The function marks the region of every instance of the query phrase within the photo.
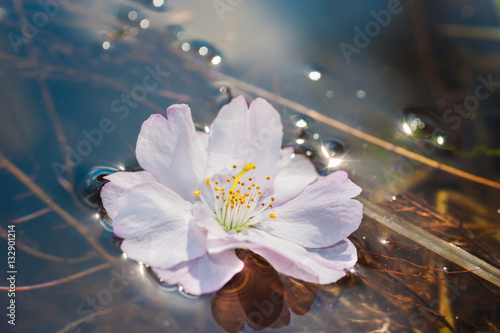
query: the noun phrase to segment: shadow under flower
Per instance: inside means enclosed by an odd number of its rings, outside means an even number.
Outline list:
[[[241,272],[237,274],[220,290],[214,294],[211,302],[212,314],[216,322],[227,332],[241,332],[246,325],[253,330],[261,330],[265,328],[282,328],[290,323],[290,310],[299,315],[307,313],[316,299],[317,285],[300,281],[278,273],[267,261],[258,255],[248,250],[237,250],[238,257],[244,262],[245,266]]]

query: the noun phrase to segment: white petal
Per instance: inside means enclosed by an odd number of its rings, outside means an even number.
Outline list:
[[[118,172],[104,177],[111,182],[104,185],[101,191],[101,199],[108,215],[113,221],[118,214],[117,202],[123,193],[134,186],[147,182],[156,181],[155,177],[150,173],[146,171],[140,171],[138,172]]]
[[[116,235],[124,239],[121,247],[128,257],[134,260],[146,263],[152,266],[163,268],[169,268],[182,262],[190,260],[204,255],[206,251],[205,242],[205,236],[202,231],[192,220],[192,204],[186,201],[162,184],[157,182],[148,182],[134,187],[124,193],[118,203],[119,215],[114,219],[113,228]]]
[[[211,126],[209,145],[209,154],[230,155],[234,159],[242,161],[242,165],[238,165],[238,171],[246,164],[251,163],[255,164],[257,168],[251,171],[254,179],[259,182],[263,191],[273,183],[265,181],[266,176],[275,177],[277,171],[283,132],[279,114],[268,102],[260,98],[253,101],[247,112],[245,98],[241,96],[234,99],[220,111]],[[209,166],[215,164],[209,162]]]
[[[341,170],[321,178],[306,187],[304,191],[293,199],[274,208],[277,218],[264,221],[254,226],[276,236],[310,248],[318,248],[327,247],[336,243],[345,238],[358,228],[363,215],[362,204],[358,201],[350,198],[359,194],[361,189],[347,178],[347,174]]]
[[[332,246],[322,249],[308,250],[300,246],[289,241],[278,238],[259,230],[250,228],[243,231],[237,234],[233,234],[224,239],[211,239],[207,240],[207,245],[209,253],[218,253],[234,248],[238,248],[249,249],[265,258],[277,271],[286,275],[309,282],[321,284],[328,284],[336,281],[345,275],[344,269],[352,267],[357,260],[356,249],[349,240],[343,240]]]
[[[303,155],[297,155],[293,158],[289,157],[293,152],[293,148],[286,148],[281,150],[281,158],[279,170],[273,185],[273,191],[265,197],[274,196],[276,199],[276,205],[288,201],[296,196],[319,177],[315,167],[309,159]]]
[[[196,134],[203,145],[203,146],[207,152],[208,150],[208,148],[209,134],[205,132],[200,131],[196,131]]]
[[[172,269],[168,270],[153,268],[160,278],[164,279],[165,283],[172,285],[179,284],[190,294],[197,295],[205,294],[215,292],[224,286],[234,275],[242,270],[244,265],[242,261],[237,257],[234,250],[229,250],[220,253],[207,255],[199,258],[179,265]]]
[[[214,216],[213,212],[208,209],[203,203],[197,202],[194,206],[193,211],[193,215],[195,223],[200,227],[206,230],[207,237],[216,238],[222,238],[228,235],[227,233],[219,223]]]
[[[154,174],[156,178],[186,200],[194,202],[194,192],[202,181],[206,165],[207,153],[202,138],[196,132],[189,107],[184,105],[173,105],[167,109],[168,120],[160,115],[153,115],[143,123],[138,139],[136,149],[137,160],[144,169]]]

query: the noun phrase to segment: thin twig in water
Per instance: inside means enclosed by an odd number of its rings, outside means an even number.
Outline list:
[[[302,113],[316,120],[331,126],[366,141],[408,158],[465,179],[495,188],[500,189],[500,183],[471,174],[466,172],[441,163],[408,150],[359,130],[307,107],[303,105],[280,96],[261,88],[252,85],[229,76],[224,75],[219,73],[220,78],[228,82],[233,84],[239,88],[245,90],[282,105]]]
[[[76,229],[87,241],[102,257],[111,262],[116,261],[116,258],[108,254],[91,234],[88,228],[82,224],[57,204],[37,185],[23,172],[18,168],[4,156],[0,152],[0,163],[4,165],[7,170],[32,191],[35,195],[52,209],[56,213],[62,217],[65,221]]]
[[[67,277],[60,279],[44,283],[34,285],[26,286],[16,286],[16,291],[32,290],[50,287],[54,286],[77,279],[90,274],[103,270],[110,267],[112,265],[109,263],[106,263],[99,265]],[[0,286],[0,290],[9,290],[9,287],[4,286]]]

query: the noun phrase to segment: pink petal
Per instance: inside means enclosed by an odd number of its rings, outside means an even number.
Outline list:
[[[124,239],[121,246],[122,250],[126,253],[129,258],[157,267],[169,268],[182,262],[194,259],[206,254],[205,237],[202,231],[192,220],[192,204],[184,200],[178,195],[162,184],[157,182],[150,182],[135,186],[123,194],[118,203],[119,213],[113,223],[113,229],[116,235]]]
[[[168,120],[160,115],[153,115],[143,123],[137,142],[136,151],[137,160],[144,169],[154,174],[156,178],[186,200],[193,202],[194,198],[193,194],[201,182],[204,175],[207,157],[207,152],[202,139],[196,132],[189,107],[184,105],[173,105],[167,109]]]
[[[238,167],[238,172],[245,164],[254,163],[257,168],[248,173],[264,190],[273,183],[265,180],[266,176],[274,177],[276,175],[282,140],[282,126],[279,114],[268,102],[260,98],[253,101],[248,110],[243,96],[239,96],[223,107],[211,125],[209,147],[210,154],[231,155],[235,159],[243,161]]]
[[[146,171],[141,171],[137,172],[118,172],[104,177],[111,182],[104,185],[101,191],[101,198],[105,209],[109,217],[114,220],[118,214],[117,202],[123,193],[134,186],[138,185],[145,182],[156,181],[155,177],[150,173]]]
[[[309,248],[321,248],[330,246],[345,238],[358,228],[363,215],[361,202],[350,198],[359,194],[362,190],[347,178],[347,172],[337,171],[325,177],[321,177],[315,182],[306,187],[304,191],[293,199],[274,208],[277,218],[264,221],[254,226],[271,234]]]
[[[211,239],[207,240],[207,245],[209,253],[217,253],[229,250],[233,248],[239,248],[248,249],[262,256],[279,272],[292,277],[313,283],[326,284],[335,282],[345,275],[344,269],[352,267],[357,260],[356,249],[349,240],[343,240],[334,245],[327,248],[320,249],[308,250],[292,242],[275,237],[260,230],[253,228],[243,230],[237,234],[233,234],[224,239]]]
[[[229,250],[220,253],[207,255],[188,262],[182,263],[174,268],[169,270],[153,268],[160,278],[164,279],[165,283],[172,285],[178,284],[182,286],[187,293],[197,295],[205,294],[215,292],[224,286],[234,275],[242,270],[244,265],[242,261],[237,257],[234,250]]]
[[[215,218],[213,213],[201,202],[197,202],[194,206],[193,211],[193,219],[197,225],[205,230],[207,237],[216,238],[222,238],[226,237],[228,232],[223,229],[223,228]]]
[[[276,204],[279,205],[279,204],[290,200],[296,196],[306,188],[306,186],[315,181],[319,176],[314,166],[310,160],[303,155],[296,155],[292,159],[290,156],[293,152],[293,148],[286,148],[281,150],[281,157],[279,171],[274,182],[273,188],[274,186],[273,192],[267,195],[266,197],[273,196],[277,199]]]
[[[208,150],[208,148],[209,134],[205,132],[200,131],[196,131],[196,134],[203,145],[203,146],[207,152]]]

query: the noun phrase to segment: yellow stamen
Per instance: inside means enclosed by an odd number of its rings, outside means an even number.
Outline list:
[[[268,180],[272,179],[268,176],[265,178]]]
[[[206,185],[209,186],[210,184],[210,180],[208,177],[206,180]]]
[[[197,197],[201,194],[201,191],[197,190],[194,192],[194,196]]]
[[[272,204],[268,204],[270,205],[268,206],[272,208],[274,206]]]
[[[269,217],[274,219],[278,217],[273,213],[269,215]]]
[[[219,185],[219,182],[217,181],[214,182],[216,183],[214,184]]]
[[[227,178],[226,181],[228,183],[231,181],[230,178]]]
[[[275,198],[273,197],[269,198],[272,200],[270,201],[275,201]]]
[[[255,164],[251,163],[245,165],[242,170],[236,177],[234,176],[233,176],[235,180],[234,181],[232,186],[230,190],[231,191],[234,193],[235,188],[241,177],[250,170],[254,169],[256,168]],[[230,200],[232,200],[234,196],[235,195],[231,194]],[[238,193],[240,193],[240,190],[238,190]],[[234,165],[233,168],[235,167]]]
[[[251,181],[254,179],[251,177],[249,177],[248,180]]]
[[[233,165],[233,168],[236,169],[237,167],[237,165]]]

